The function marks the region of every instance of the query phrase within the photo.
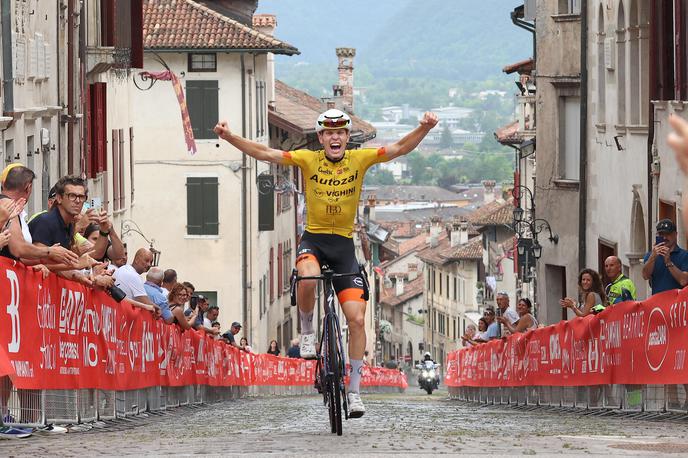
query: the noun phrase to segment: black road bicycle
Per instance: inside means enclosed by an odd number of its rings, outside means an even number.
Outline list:
[[[367,276],[362,265],[360,267],[360,272],[341,274],[331,271],[327,265],[322,265],[321,274],[316,276],[299,276],[295,268],[292,273],[291,284],[291,306],[296,305],[296,291],[298,282],[302,280],[317,280],[322,282],[324,286],[324,293],[321,300],[324,312],[323,325],[318,350],[314,386],[323,395],[324,403],[328,408],[331,432],[342,436],[342,412],[343,410],[345,419],[349,419],[346,391],[344,380],[346,372],[346,357],[342,341],[341,329],[335,307],[335,293],[333,279],[360,275],[364,282],[364,300],[368,300]]]

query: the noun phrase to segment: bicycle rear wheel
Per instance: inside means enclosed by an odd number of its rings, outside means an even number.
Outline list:
[[[341,361],[338,343],[338,332],[336,320],[333,318],[328,320],[328,359],[328,370],[329,374],[328,385],[328,394],[330,397],[330,403],[329,407],[330,415],[331,432],[341,436],[343,431],[342,428],[342,402],[340,386],[343,373],[341,369]]]

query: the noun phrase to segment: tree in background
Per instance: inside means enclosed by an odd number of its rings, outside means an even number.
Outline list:
[[[445,125],[441,133],[440,141],[439,146],[440,148],[444,149],[452,147],[454,143],[453,140],[451,132],[448,126]]]

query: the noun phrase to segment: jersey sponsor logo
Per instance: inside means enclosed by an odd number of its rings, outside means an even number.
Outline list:
[[[341,206],[337,205],[327,205],[326,207],[326,211],[328,215],[338,215],[342,213],[342,209]]]
[[[358,286],[361,287],[363,287],[363,280],[359,277],[354,277],[353,279],[353,283]]]
[[[352,183],[356,181],[358,177],[358,170],[356,173],[347,177],[340,178],[322,178],[317,174],[313,174],[309,179],[309,180],[321,185],[332,186],[344,186],[347,184]]]
[[[351,188],[343,190],[326,191],[326,196],[331,197],[338,198],[347,196],[354,195],[356,191],[356,187],[351,187]]]
[[[325,167],[319,166],[318,168],[318,172],[324,175],[333,175],[333,171],[332,170]]]

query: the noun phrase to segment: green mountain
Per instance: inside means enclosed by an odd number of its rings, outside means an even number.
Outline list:
[[[298,56],[278,58],[278,77],[288,79],[289,75],[297,67],[305,67],[317,73],[324,64],[330,76],[328,86],[336,72],[335,46],[357,47],[356,67],[368,69],[372,78],[394,77],[443,79],[453,81],[477,81],[498,78],[504,65],[532,56],[532,35],[512,24],[509,14],[521,2],[498,0],[425,0],[421,2],[409,0],[347,0],[343,2],[319,2],[311,0],[260,0],[258,12],[277,14],[278,23],[276,36],[298,47],[302,54]]]

